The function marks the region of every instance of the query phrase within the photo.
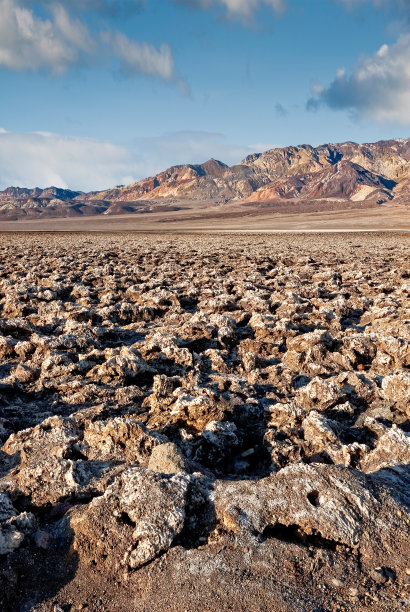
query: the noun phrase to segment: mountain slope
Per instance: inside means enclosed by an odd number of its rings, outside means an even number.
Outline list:
[[[262,201],[285,198],[299,198],[315,200],[320,199],[344,199],[352,201],[361,201],[370,199],[382,202],[393,198],[392,191],[397,185],[394,181],[387,179],[351,162],[342,160],[317,172],[304,174],[278,179],[259,189],[249,197],[248,201]]]
[[[319,198],[328,197],[344,199],[355,196],[362,186],[375,187],[373,199],[392,199],[394,189],[410,182],[410,140],[393,140],[361,145],[349,142],[336,145],[325,145],[315,148],[308,145],[280,148],[249,156],[237,165],[230,167],[214,160],[198,166],[186,165],[174,166],[155,176],[128,186],[93,194],[90,198],[112,201],[153,200],[167,198],[202,200],[215,198],[221,201],[242,198],[250,199],[256,191],[274,188],[270,195],[273,199],[295,197]],[[332,168],[336,168],[337,179],[332,181],[332,189],[320,189],[317,183],[328,178],[321,173]],[[299,177],[295,182],[292,177]],[[330,172],[329,178],[335,173]]]
[[[176,210],[175,203],[180,202],[193,206],[205,202],[221,205],[229,201],[260,202],[296,200],[317,200],[382,203],[393,199],[405,203],[410,202],[410,140],[397,139],[361,145],[351,142],[323,145],[315,148],[309,145],[293,146],[275,149],[250,155],[238,164],[230,167],[214,158],[200,165],[183,165],[173,166],[158,174],[130,185],[98,192],[85,193],[52,187],[45,189],[24,189],[11,187],[0,193],[0,218],[14,219],[41,216],[50,217],[151,212],[165,206],[171,211]]]

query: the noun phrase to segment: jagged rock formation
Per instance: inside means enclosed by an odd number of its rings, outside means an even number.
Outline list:
[[[3,610],[164,610],[213,610],[362,610],[397,611],[406,607],[404,587],[409,571],[410,365],[408,235],[260,236],[97,236],[79,235],[2,235],[0,256],[0,602]]]
[[[407,184],[410,177],[410,141],[393,140],[366,145],[358,145],[354,143],[346,143],[339,145],[326,145],[316,148],[306,145],[276,149],[249,156],[239,164],[230,168],[213,159],[200,166],[175,166],[152,178],[124,187],[99,193],[92,197],[112,201],[153,200],[162,198],[221,199],[246,198],[250,201],[273,200],[284,198],[327,199],[327,198],[386,201],[392,198],[394,189],[403,184]]]
[[[316,148],[306,145],[271,150],[249,156],[237,165],[230,167],[217,160],[212,159],[200,165],[186,165],[174,166],[159,174],[130,185],[88,194],[53,188],[43,190],[10,188],[0,193],[0,217],[11,219],[41,215],[50,217],[103,214],[142,213],[159,210],[161,205],[167,204],[170,210],[178,210],[171,205],[181,201],[205,201],[215,203],[225,203],[231,200],[241,200],[254,203],[287,200],[365,202],[382,203],[394,199],[403,203],[410,203],[410,140],[397,139],[361,145],[352,142],[320,146]]]

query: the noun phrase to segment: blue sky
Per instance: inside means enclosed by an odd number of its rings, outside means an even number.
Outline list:
[[[134,181],[178,163],[200,163],[212,156],[233,165],[249,153],[289,144],[337,142],[348,140],[365,141],[410,136],[410,0],[73,0],[69,2],[17,0],[0,0],[0,189],[15,183],[22,186],[66,186],[86,191]]]

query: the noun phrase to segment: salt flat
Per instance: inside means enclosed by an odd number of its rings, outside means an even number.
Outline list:
[[[0,234],[0,599],[3,610],[97,610],[164,610],[199,610],[401,610],[407,605],[404,590],[409,553],[409,398],[410,394],[409,269],[410,234],[397,232],[333,233],[196,233],[12,232]]]

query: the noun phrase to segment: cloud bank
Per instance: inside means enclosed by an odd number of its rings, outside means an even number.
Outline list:
[[[0,130],[0,187],[3,189],[9,186],[38,187],[52,186],[85,190],[90,190],[112,186],[118,183],[132,182],[134,162],[131,152],[125,148],[111,143],[92,139],[69,137],[47,133],[16,133]]]
[[[158,49],[150,43],[131,40],[122,33],[111,30],[107,30],[94,35],[80,18],[73,18],[62,4],[43,2],[49,12],[49,18],[38,17],[29,5],[18,0],[0,0],[0,67],[18,71],[30,71],[45,70],[56,76],[63,74],[71,67],[98,63],[107,57],[116,60],[120,69],[127,75],[143,74],[168,81],[174,79],[174,63],[170,47],[164,44]],[[107,11],[115,8],[114,2],[99,2],[91,0],[76,0],[69,5],[85,10],[94,10]],[[130,2],[118,4],[136,8],[140,3]]]
[[[369,117],[381,122],[389,122],[404,125],[410,125],[410,33],[400,37],[396,43],[390,46],[384,45],[371,57],[366,57],[359,62],[350,75],[344,69],[340,69],[335,78],[328,87],[316,87],[317,95],[309,100],[308,108],[313,110],[325,105],[336,110],[349,110],[361,117]]]
[[[53,186],[85,191],[98,190],[112,187],[119,184],[129,184],[140,179],[154,175],[172,165],[186,163],[201,163],[214,156],[231,165],[238,162],[250,153],[271,148],[271,144],[264,144],[241,146],[229,143],[222,134],[197,131],[171,132],[157,137],[136,139],[124,146],[95,139],[72,137],[49,133],[20,133],[10,132],[0,128],[0,190],[10,186],[33,187],[42,187]]]

